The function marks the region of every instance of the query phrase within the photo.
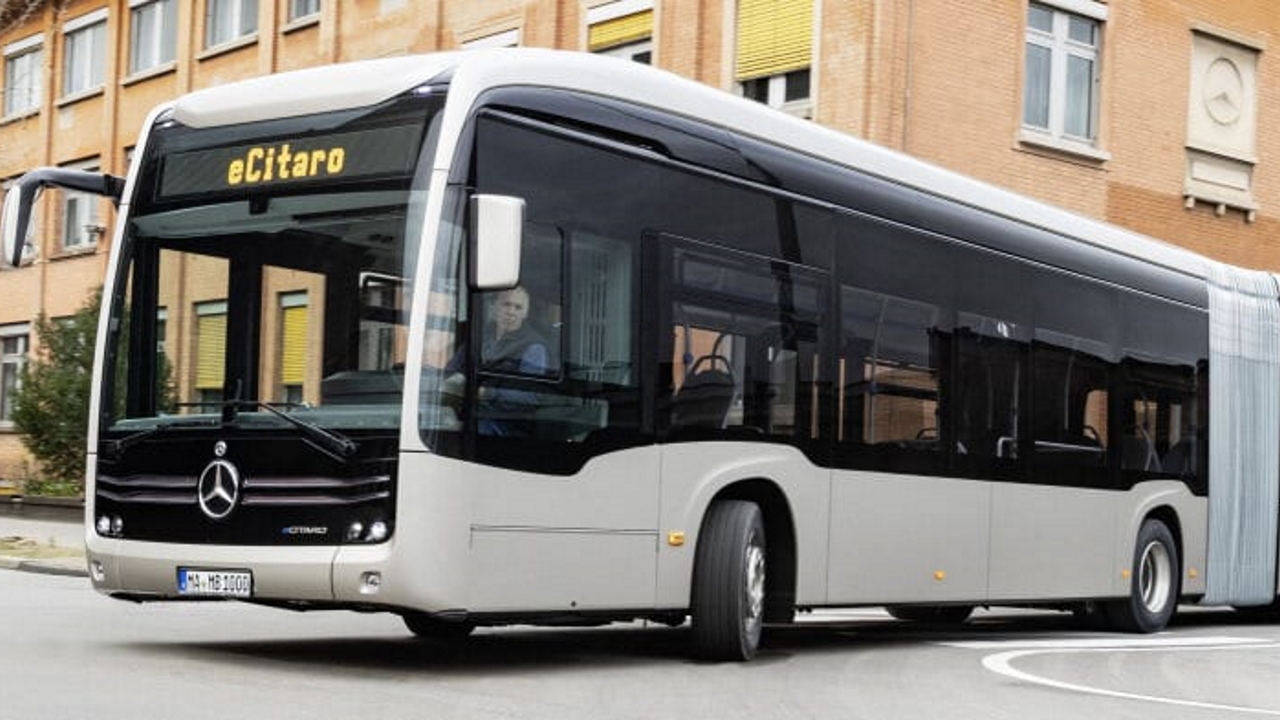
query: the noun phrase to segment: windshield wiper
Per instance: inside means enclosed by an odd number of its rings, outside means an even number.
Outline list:
[[[137,431],[123,437],[113,440],[104,440],[101,444],[107,456],[112,460],[119,460],[127,449],[145,440],[175,428],[210,427],[216,424],[206,419],[188,419],[158,424],[153,427]]]
[[[357,452],[358,446],[356,442],[347,437],[291,415],[279,408],[288,408],[294,405],[254,400],[229,400],[220,404],[232,410],[232,417],[234,421],[234,409],[262,409],[298,428],[306,438],[337,459],[347,461]]]

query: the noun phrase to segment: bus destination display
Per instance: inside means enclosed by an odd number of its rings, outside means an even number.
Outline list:
[[[160,187],[161,198],[291,185],[319,180],[344,180],[407,175],[415,162],[421,128],[414,124],[295,139],[287,139],[178,153],[164,158]]]

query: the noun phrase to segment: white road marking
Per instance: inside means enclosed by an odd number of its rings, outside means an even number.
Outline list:
[[[971,649],[1022,648],[989,655],[983,658],[982,663],[988,670],[1019,681],[1078,693],[1168,705],[1259,716],[1280,717],[1280,710],[1214,703],[1133,693],[1064,682],[1024,672],[1013,667],[1013,661],[1028,656],[1043,654],[1168,652],[1198,652],[1231,650],[1280,649],[1280,644],[1256,639],[1221,637],[1204,638],[1074,639],[1055,641],[1029,641],[1024,643],[974,642],[943,643],[950,646]]]
[[[1092,637],[1048,640],[1033,640],[1019,641],[1015,639],[991,641],[957,641],[940,643],[944,645],[963,649],[996,650],[1024,649],[1029,650],[1087,650],[1110,649],[1183,648],[1259,645],[1268,641],[1256,638],[1222,637],[1167,637],[1161,636],[1135,637],[1117,637],[1113,635]]]

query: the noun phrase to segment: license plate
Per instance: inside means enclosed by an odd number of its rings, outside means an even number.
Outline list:
[[[244,598],[251,597],[253,588],[252,575],[249,571],[231,570],[214,570],[179,568],[177,576],[178,594],[185,596],[202,596]]]

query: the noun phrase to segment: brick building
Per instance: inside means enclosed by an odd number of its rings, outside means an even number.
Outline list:
[[[609,53],[652,64],[1008,188],[1238,264],[1279,270],[1280,136],[1263,131],[1280,115],[1280,67],[1270,46],[1280,20],[1265,0],[845,0],[109,0],[1,0],[0,5],[0,100],[0,180],[7,184],[29,167],[55,165],[124,173],[139,130],[152,106],[188,91],[237,79],[325,63],[466,47],[521,45]],[[17,372],[33,348],[32,321],[41,313],[54,318],[72,313],[102,280],[114,217],[106,202],[52,192],[36,217],[41,245],[34,265],[0,275],[0,479],[21,479],[30,466],[8,419]]]

